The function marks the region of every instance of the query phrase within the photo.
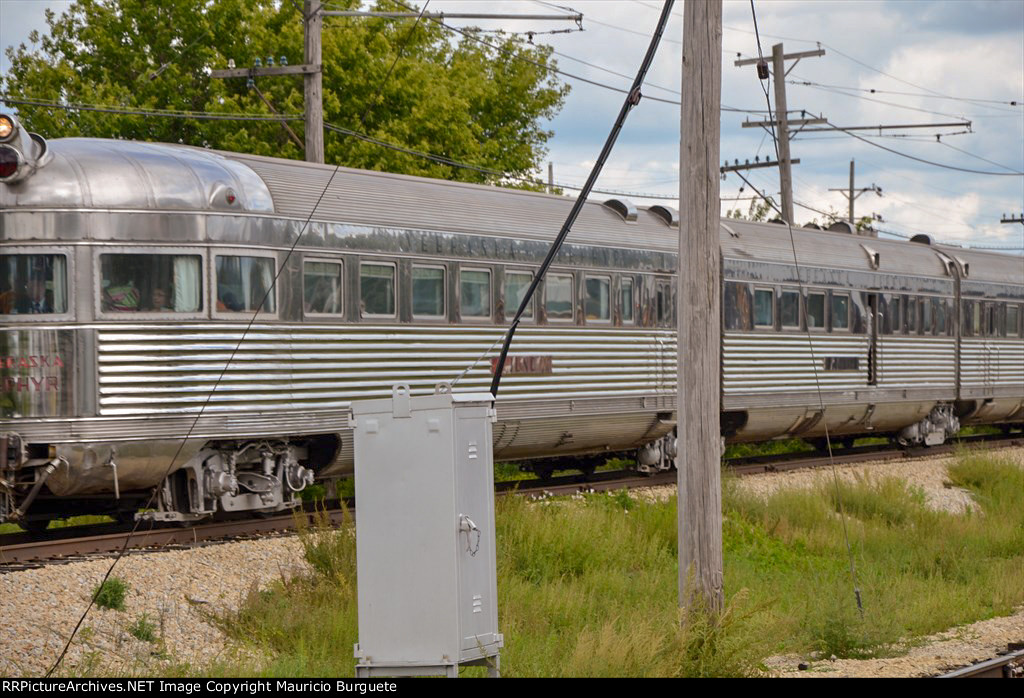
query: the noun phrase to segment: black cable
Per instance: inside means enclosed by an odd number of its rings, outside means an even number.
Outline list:
[[[850,573],[857,607],[862,619],[864,615],[861,593],[858,585],[855,562],[849,537],[846,518],[833,455],[831,439],[825,414],[825,408],[813,345],[808,317],[807,304],[801,303],[804,325],[805,325],[812,370],[815,382],[820,411],[824,427],[826,443],[835,486],[837,502],[839,506],[845,542],[847,547]],[[783,218],[787,225],[798,287],[803,295],[804,287],[796,247],[792,221],[786,219],[792,216],[784,215]],[[767,86],[763,80],[761,84],[769,111],[769,119],[777,161],[781,161],[777,135],[775,129],[775,117],[771,114],[772,108]],[[754,0],[750,0],[755,35],[758,47],[759,59],[764,62],[754,4]],[[785,80],[785,75],[783,70],[783,75],[772,75],[773,80]]]
[[[309,213],[298,235],[295,236],[295,242],[293,243],[279,269],[274,275],[269,287],[264,294],[243,332],[238,344],[231,350],[231,354],[224,363],[224,367],[210,391],[206,397],[206,401],[204,402],[184,437],[178,445],[177,449],[171,457],[171,461],[160,480],[161,484],[174,469],[174,465],[177,461],[182,449],[195,430],[213,396],[227,372],[234,358],[239,352],[262,309],[266,301],[278,286],[278,279],[281,275],[299,244],[300,239],[309,227],[309,222],[324,198],[334,179],[341,167],[337,165],[331,175],[331,176]],[[128,545],[142,520],[135,518],[135,524],[125,537],[125,542],[117,556],[106,571],[95,592],[89,600],[89,604],[82,615],[78,620],[68,639],[56,660],[46,673],[48,679],[53,672],[67,654],[82,624],[96,602],[96,597],[98,597],[103,588],[103,584],[109,579],[115,568],[128,549]],[[152,509],[153,505],[161,486],[157,485],[148,499],[142,509]]]
[[[154,116],[168,118],[179,118],[201,120],[275,121],[300,121],[304,119],[304,114],[284,114],[273,116],[267,116],[210,112],[196,112],[173,110],[151,110],[108,107],[100,105],[65,104],[31,98],[15,97],[0,93],[0,102],[11,105],[34,106],[44,108],[72,111],[88,111],[135,116]]]
[[[378,86],[372,99],[367,102],[367,106],[360,118],[360,123],[364,130],[366,130],[366,118],[380,96],[383,88],[389,79],[400,58],[405,47],[415,30],[419,25],[431,0],[427,0],[421,9],[420,12],[412,26],[404,37],[396,52],[395,58],[385,76]]]
[[[639,103],[641,98],[641,86],[653,59],[669,17],[674,0],[666,0],[656,29],[652,37],[646,54],[611,131],[597,160],[588,178],[532,282],[524,296],[508,330],[496,366],[490,389],[492,396],[497,397],[505,362],[515,331],[539,284],[570,231],[607,159],[631,109]]]
[[[899,156],[936,167],[975,174],[993,176],[1024,176],[1024,172],[996,172],[975,170],[948,165],[931,161],[898,151],[863,137],[851,131],[835,125],[827,121],[829,126],[850,136],[881,149]]]
[[[1013,106],[1024,106],[1024,100],[995,100],[948,96],[937,94],[929,94],[888,90],[873,88],[866,88],[847,86],[831,85],[809,81],[792,83],[803,85],[862,92],[873,94],[889,94],[901,96],[908,96],[931,99],[940,99],[973,103],[988,103]],[[1016,110],[1000,110],[1016,113]],[[978,104],[979,107],[985,104]]]
[[[599,87],[623,94],[632,94],[629,90],[616,87],[564,71],[558,68],[553,67],[512,52],[509,47],[496,45],[481,38],[473,32],[449,25],[441,19],[433,17],[427,17],[433,22],[449,30],[457,33],[471,40],[482,44],[502,53],[511,54],[513,58],[530,64],[543,70]],[[680,106],[680,101],[650,96],[646,96],[648,100]],[[405,4],[399,0],[392,1],[410,11],[415,11],[415,8]],[[728,108],[729,111],[743,111],[735,109]]]
[[[304,115],[283,114],[276,116],[262,116],[223,114],[208,112],[195,113],[191,112],[184,113],[165,111],[147,111],[88,105],[62,104],[32,99],[12,99],[0,94],[0,102],[8,104],[21,104],[43,108],[70,110],[94,111],[126,115],[173,118],[236,120],[241,121],[264,121],[269,122],[304,121]],[[472,170],[514,181],[544,186],[548,183],[541,179],[515,175],[510,173],[465,163],[398,145],[349,129],[325,122],[324,127],[329,130],[351,136],[380,146],[454,167]],[[594,189],[593,193],[628,196],[640,198],[674,200],[678,196],[636,192],[629,192],[600,189]],[[576,191],[583,187],[555,182],[556,187]]]

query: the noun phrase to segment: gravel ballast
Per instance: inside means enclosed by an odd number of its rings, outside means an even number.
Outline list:
[[[210,614],[236,609],[253,588],[265,588],[271,581],[306,570],[299,538],[290,536],[199,547],[187,550],[132,555],[121,560],[113,574],[130,585],[123,611],[92,608],[58,675],[82,673],[157,675],[173,664],[189,663],[197,673],[216,660],[229,660],[234,653],[249,651],[229,643],[219,629],[206,620]],[[111,562],[107,558],[0,575],[0,676],[41,675],[51,666]],[[797,669],[803,658],[787,656],[771,658],[767,664],[775,675],[810,677],[875,676],[930,676],[994,656],[1010,642],[1024,642],[1024,608],[1017,613],[953,629],[929,639],[903,656],[889,659],[814,661],[806,671]],[[897,476],[922,489],[930,506],[959,514],[973,505],[968,494],[948,486],[946,469],[953,457],[913,460],[899,460],[837,467],[840,478]],[[765,496],[783,487],[810,487],[833,474],[827,469],[763,474],[742,478],[737,486]],[[128,631],[144,614],[160,640],[156,643],[139,640]],[[663,500],[674,493],[674,486],[634,491],[634,495]],[[997,452],[1024,467],[1024,447]]]
[[[236,650],[226,644],[223,633],[204,619],[211,614],[236,609],[250,591],[305,567],[298,537],[279,537],[164,552],[130,555],[117,563],[113,575],[130,585],[123,611],[92,607],[57,675],[92,673],[157,675],[169,663],[185,663],[199,668]],[[0,669],[0,675],[25,676],[43,674],[54,663],[112,560],[96,559],[0,575]],[[140,641],[129,632],[144,614],[159,641]]]

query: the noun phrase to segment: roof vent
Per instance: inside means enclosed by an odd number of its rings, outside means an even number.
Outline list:
[[[624,198],[614,198],[603,201],[603,205],[619,214],[625,222],[636,222],[638,215],[637,207],[629,200]]]
[[[856,231],[853,225],[849,221],[843,220],[838,220],[829,225],[828,230],[834,232],[838,232],[855,235]]]
[[[910,238],[910,242],[912,242],[927,245],[932,245],[932,240],[929,235],[923,234],[917,234]]]
[[[968,277],[969,275],[970,266],[969,262],[964,261],[961,257],[953,257],[959,263],[963,277]]]
[[[662,205],[654,205],[649,207],[649,211],[657,216],[665,222],[670,227],[679,228],[679,214],[677,210],[671,207]]]
[[[872,248],[864,244],[860,245],[867,255],[870,267],[874,270],[879,269],[880,263],[880,253],[876,251]]]
[[[805,228],[818,230],[822,230],[823,228],[821,226],[814,222],[809,222],[804,224],[802,227]]]

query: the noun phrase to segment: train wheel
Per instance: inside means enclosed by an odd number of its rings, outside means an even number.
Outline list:
[[[554,472],[554,468],[549,466],[534,466],[533,469],[534,474],[539,478],[543,480],[548,480],[552,478]]]
[[[39,534],[46,531],[52,519],[45,519],[22,520],[18,522],[18,526],[25,531],[34,534]]]

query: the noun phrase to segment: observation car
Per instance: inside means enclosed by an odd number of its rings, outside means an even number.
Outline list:
[[[385,396],[398,381],[424,393],[446,380],[458,390],[487,390],[499,340],[572,203],[564,197],[163,144],[75,138],[47,142],[12,124],[0,147],[0,519],[40,527],[53,517],[100,511],[131,514],[158,488],[153,518],[185,522],[220,512],[273,512],[294,504],[297,492],[314,480],[351,473],[353,454],[348,409],[354,400]],[[890,242],[841,230],[793,229],[778,225],[722,220],[723,267],[721,427],[727,442],[882,433],[905,443],[939,443],[965,424],[1024,424],[1024,269],[1020,258],[915,242]],[[615,199],[586,205],[515,337],[498,399],[493,452],[501,460],[579,457],[585,465],[604,453],[634,451],[643,470],[671,467],[675,456],[677,211]]]

